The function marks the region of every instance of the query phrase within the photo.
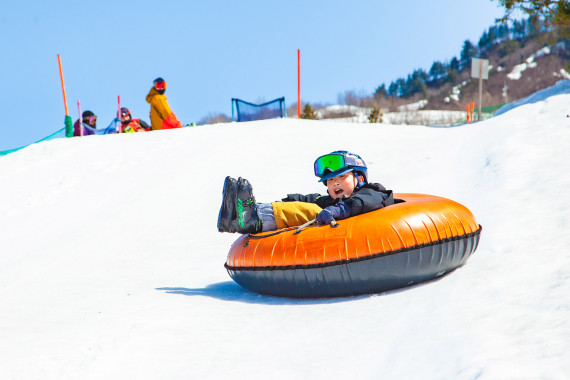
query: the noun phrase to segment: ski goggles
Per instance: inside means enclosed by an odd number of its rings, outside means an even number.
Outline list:
[[[315,176],[321,177],[324,175],[326,170],[333,172],[346,167],[345,160],[345,156],[338,154],[330,154],[318,157],[314,164]]]
[[[97,120],[97,116],[90,116],[86,117],[83,117],[83,123],[92,123]]]
[[[166,83],[167,82],[156,82],[154,85],[157,90],[165,90],[167,86]]]
[[[360,159],[349,155],[339,154],[329,154],[320,157],[315,161],[314,165],[315,175],[319,177],[323,177],[327,172],[336,172],[342,169],[347,169],[353,167],[360,167],[365,166],[364,162]]]

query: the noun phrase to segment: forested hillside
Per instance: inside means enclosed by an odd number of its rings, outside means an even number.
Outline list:
[[[428,100],[424,109],[444,109],[449,110],[464,109],[467,102],[475,101],[478,96],[478,81],[471,79],[471,58],[488,58],[490,67],[489,79],[484,82],[483,107],[499,105],[527,96],[536,91],[550,86],[560,79],[567,78],[570,71],[568,61],[570,57],[568,40],[553,37],[548,28],[534,17],[507,23],[496,24],[484,31],[477,44],[465,39],[458,57],[454,57],[447,62],[434,61],[429,70],[417,69],[405,78],[399,78],[387,85],[381,84],[371,98],[358,99],[360,105],[378,105],[383,108],[392,108],[396,105],[415,102],[422,99]]]
[[[479,89],[478,80],[471,78],[471,58],[489,59],[489,78],[483,82],[482,107],[494,107],[523,98],[537,91],[551,86],[561,79],[570,79],[570,41],[554,34],[551,27],[534,17],[497,23],[484,31],[476,43],[466,39],[457,56],[453,57],[448,61],[435,60],[429,69],[418,68],[406,76],[398,78],[388,84],[381,83],[373,94],[363,96],[352,91],[346,91],[338,96],[338,104],[368,108],[372,110],[367,119],[373,122],[381,121],[380,113],[406,111],[406,105],[414,105],[407,111],[427,110],[465,111],[467,104],[473,102],[478,103]],[[304,106],[303,118],[342,118],[354,120],[358,111],[354,108],[336,108],[316,103]],[[288,109],[288,116],[296,116],[296,103]]]

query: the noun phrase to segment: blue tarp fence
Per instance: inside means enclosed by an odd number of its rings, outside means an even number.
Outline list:
[[[84,130],[88,130],[93,133],[91,134],[99,135],[112,134],[116,133],[117,129],[117,124],[121,121],[117,118],[116,118],[105,128],[94,128],[84,123],[82,123]]]
[[[237,122],[268,119],[275,118],[281,118],[286,117],[285,97],[282,97],[271,101],[260,104],[255,104],[241,100],[242,99],[232,98],[232,121],[239,121]]]

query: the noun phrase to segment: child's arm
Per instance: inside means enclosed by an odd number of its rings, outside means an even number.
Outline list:
[[[364,188],[346,200],[345,203],[350,207],[350,216],[358,215],[372,211],[394,204],[393,195],[391,190],[379,191],[372,188]]]
[[[350,215],[350,207],[344,202],[339,202],[333,206],[329,206],[322,210],[317,216],[317,222],[320,224],[330,224],[334,220],[340,220],[348,218]]]

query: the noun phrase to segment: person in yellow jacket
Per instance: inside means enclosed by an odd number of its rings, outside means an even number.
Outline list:
[[[166,83],[163,78],[158,77],[153,82],[153,86],[146,97],[146,101],[150,104],[150,108],[151,130],[157,130],[178,128],[182,128],[182,125],[170,108],[167,102],[167,99],[164,93],[166,89]]]

